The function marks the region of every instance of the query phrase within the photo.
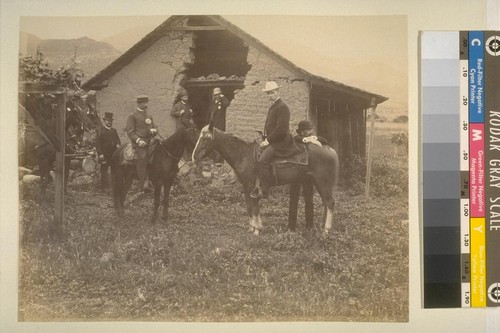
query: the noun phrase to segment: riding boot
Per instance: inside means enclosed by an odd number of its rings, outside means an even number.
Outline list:
[[[257,175],[255,185],[250,195],[253,198],[262,198],[267,199],[269,195],[269,188],[270,184],[269,180],[267,176],[268,171],[266,165],[259,163],[258,166],[257,171]]]
[[[151,191],[147,177],[147,162],[148,164],[147,158],[143,158],[145,159],[138,159],[136,162],[137,171],[139,180],[142,185],[142,188],[143,192],[147,193],[151,192]]]

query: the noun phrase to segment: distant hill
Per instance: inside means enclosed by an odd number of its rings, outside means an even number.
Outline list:
[[[27,55],[35,54],[37,49],[40,49],[50,66],[55,69],[71,63],[74,56],[76,60],[85,75],[84,81],[90,78],[103,69],[119,56],[123,53],[107,43],[97,41],[87,37],[83,37],[76,39],[49,39],[43,40],[31,34],[21,32],[20,37],[20,54]]]
[[[119,33],[113,35],[101,40],[101,42],[105,42],[111,45],[118,50],[122,52],[126,51],[130,48],[136,43],[143,38],[149,33],[153,31],[157,26],[155,25],[146,25],[142,26],[131,28]]]

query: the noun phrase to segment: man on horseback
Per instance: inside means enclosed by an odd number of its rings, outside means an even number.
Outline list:
[[[271,103],[267,116],[264,128],[264,133],[263,140],[260,145],[263,150],[259,158],[257,168],[258,174],[255,187],[251,194],[252,198],[267,197],[269,187],[272,182],[272,175],[270,169],[270,165],[276,157],[288,157],[301,152],[295,144],[289,130],[290,116],[290,111],[288,107],[281,99],[279,93],[280,86],[274,81],[268,81],[262,91],[266,93]]]
[[[147,176],[148,154],[148,145],[151,138],[157,133],[157,129],[155,125],[152,117],[147,111],[149,98],[145,95],[141,95],[137,97],[137,109],[127,118],[126,131],[136,152],[136,166],[139,180],[144,192],[151,192]]]

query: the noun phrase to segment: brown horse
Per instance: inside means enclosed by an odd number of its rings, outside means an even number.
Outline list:
[[[156,222],[158,215],[158,210],[160,203],[161,190],[164,189],[162,221],[166,222],[168,214],[170,189],[177,173],[179,169],[178,164],[186,148],[190,152],[193,148],[198,137],[198,131],[193,127],[188,128],[182,127],[173,134],[164,140],[153,140],[152,145],[152,161],[148,168],[148,175],[154,187],[154,206],[151,221]],[[134,179],[138,179],[136,168],[135,164],[128,163],[124,164],[121,157],[126,144],[119,147],[112,157],[111,168],[114,206],[119,217],[124,216],[124,202],[128,191]]]
[[[247,206],[247,210],[250,221],[250,225],[255,235],[258,235],[263,227],[259,211],[259,198],[252,198],[250,194],[254,188],[256,174],[257,156],[256,151],[258,146],[256,142],[247,142],[231,134],[207,126],[202,129],[193,153],[193,160],[198,161],[213,150],[217,150],[233,169],[244,190]],[[281,168],[277,178],[277,183],[272,186],[294,183],[303,183],[311,180],[321,197],[324,205],[324,214],[325,222],[324,229],[327,234],[332,228],[335,201],[333,195],[338,176],[339,162],[337,154],[334,150],[328,147],[319,147],[315,145],[308,145],[309,161],[307,166],[299,167]]]
[[[46,135],[43,136],[30,126],[26,126],[23,144],[19,151],[21,165],[33,166],[38,165],[39,169],[39,175],[41,179],[40,186],[40,194],[42,201],[45,197],[46,188],[51,179],[50,173],[56,158],[56,152],[54,148],[46,139],[51,138],[57,140],[55,136],[56,120],[55,114],[56,110],[55,97],[50,94],[27,94],[23,98],[22,102],[25,112],[24,116],[31,119],[31,123],[38,127]],[[92,138],[100,124],[100,119],[95,108],[92,104],[89,96],[82,96],[75,94],[67,94],[66,111],[66,154],[69,155],[81,152],[84,154],[92,148]],[[65,157],[65,190],[68,177],[71,157]]]

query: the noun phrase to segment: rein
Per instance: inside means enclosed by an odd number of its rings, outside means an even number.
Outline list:
[[[249,182],[253,175],[252,173],[248,174],[248,176],[244,179],[243,180],[241,179],[240,178],[236,172],[235,173],[239,181],[242,185],[244,187]],[[215,139],[215,132],[216,134],[215,127],[211,129],[212,137],[212,141],[216,140]],[[254,157],[257,158],[257,146],[254,146]]]
[[[162,144],[166,139],[164,139],[158,132],[157,134],[160,138],[162,140],[159,144],[159,145],[166,154],[173,159],[178,161],[182,158],[182,154],[181,152],[181,156],[177,157],[172,155]]]

